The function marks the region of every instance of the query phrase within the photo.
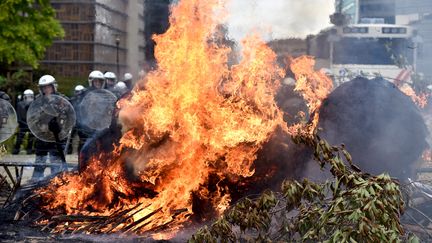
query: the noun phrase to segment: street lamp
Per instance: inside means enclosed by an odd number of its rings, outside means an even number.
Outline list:
[[[120,38],[117,34],[116,36],[115,42],[116,44],[116,58],[117,72],[118,77],[120,74],[119,59],[119,50]]]

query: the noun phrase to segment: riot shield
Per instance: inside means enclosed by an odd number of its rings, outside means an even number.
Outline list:
[[[99,131],[109,127],[112,119],[112,115],[114,111],[117,98],[113,93],[107,90],[103,89],[99,89],[88,92],[84,97],[78,106],[77,110],[78,116],[78,121],[80,125],[83,129],[88,130]]]
[[[3,142],[10,138],[16,131],[16,129],[18,125],[16,112],[12,105],[7,101],[3,99],[0,99],[0,142]]]
[[[32,102],[27,112],[27,123],[30,130],[38,139],[47,142],[55,142],[56,140],[55,136],[52,130],[49,129],[49,124],[55,119],[59,128],[58,137],[61,141],[68,137],[68,135],[74,126],[76,119],[76,115],[72,105],[69,101],[62,97],[57,95],[51,95],[47,96],[41,96]]]

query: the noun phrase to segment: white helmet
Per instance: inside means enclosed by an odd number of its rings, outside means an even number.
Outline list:
[[[30,89],[26,89],[23,93],[23,100],[29,102],[33,101],[34,99],[34,92]]]
[[[125,93],[126,93],[128,89],[126,84],[124,82],[120,81],[116,83],[113,89],[114,89],[114,92],[117,96],[119,98]]]
[[[39,79],[38,84],[40,93],[43,94],[42,89],[42,87],[49,85],[52,85],[54,89],[55,92],[57,92],[57,83],[54,77],[50,75],[44,75]]]
[[[114,87],[115,90],[120,90],[127,89],[127,87],[125,83],[121,81],[120,81],[116,83]]]
[[[75,92],[83,91],[85,89],[83,85],[77,85],[74,89]]]
[[[104,75],[105,78],[108,79],[115,79],[116,80],[117,79],[116,75],[112,72],[106,72]]]
[[[93,80],[98,79],[103,80],[102,88],[104,87],[105,83],[105,78],[102,72],[97,70],[92,71],[89,75],[88,80],[90,88],[91,87],[93,86]]]
[[[23,92],[24,96],[29,95],[34,95],[34,93],[31,89],[27,89]]]
[[[106,86],[107,88],[111,88],[116,84],[117,80],[117,79],[116,75],[112,72],[106,72],[104,75],[104,76],[106,80]]]
[[[82,85],[77,85],[74,89],[74,93],[75,95],[79,95],[83,93],[85,91],[85,87]]]
[[[125,73],[124,76],[124,81],[127,81],[132,80],[133,77],[131,73]]]
[[[39,79],[38,86],[41,87],[39,86],[44,86],[52,84],[55,84],[56,82],[55,78],[53,76],[49,75],[45,75],[43,76]]]

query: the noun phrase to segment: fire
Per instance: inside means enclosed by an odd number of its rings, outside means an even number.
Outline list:
[[[333,88],[333,84],[332,80],[323,73],[318,71],[314,71],[315,62],[314,58],[310,56],[301,56],[291,61],[290,67],[296,78],[296,82],[295,91],[301,93],[306,102],[308,106],[309,112],[313,117],[312,123],[309,129],[310,132],[314,131],[318,125],[319,117],[318,110],[321,105],[323,100],[329,95]],[[294,132],[299,129],[298,125],[294,125],[294,127],[290,128],[291,132]]]
[[[423,152],[422,157],[423,161],[428,162],[432,162],[432,151],[431,149],[427,149]]]
[[[242,60],[236,65],[228,66],[228,56],[232,50],[218,42],[214,35],[216,27],[223,19],[225,14],[223,0],[183,0],[173,7],[170,19],[170,28],[165,34],[153,37],[157,43],[155,54],[158,61],[158,69],[147,75],[144,89],[134,88],[130,98],[119,102],[119,118],[123,131],[119,144],[112,153],[95,155],[83,173],[68,173],[54,179],[49,186],[39,191],[45,203],[44,209],[52,213],[59,213],[102,216],[129,209],[134,212],[132,222],[122,224],[109,231],[144,232],[151,231],[161,226],[170,224],[170,236],[186,222],[193,213],[192,194],[210,201],[212,209],[221,214],[228,206],[231,198],[228,189],[218,184],[211,190],[205,187],[211,173],[221,180],[239,181],[254,174],[253,163],[259,150],[278,127],[285,128],[281,112],[275,104],[274,97],[284,73],[276,64],[276,56],[258,36],[251,36],[242,41]],[[319,74],[310,75],[299,72],[305,83],[311,78],[322,78]]]
[[[401,85],[403,86],[398,86],[401,91],[402,92],[411,98],[414,103],[420,108],[422,108],[426,107],[428,101],[429,95],[424,93],[416,94],[416,93],[411,86],[407,85]]]

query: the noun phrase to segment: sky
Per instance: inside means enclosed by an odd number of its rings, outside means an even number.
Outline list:
[[[334,0],[232,0],[228,5],[230,13],[228,20],[228,26],[231,38],[238,40],[252,31],[259,31],[266,40],[287,38],[292,37],[298,37],[303,38],[310,34],[315,34],[324,28],[330,26],[329,17],[334,11]]]

